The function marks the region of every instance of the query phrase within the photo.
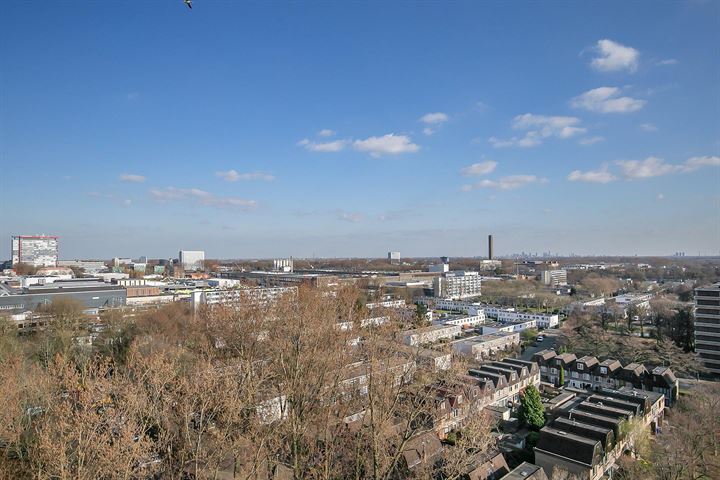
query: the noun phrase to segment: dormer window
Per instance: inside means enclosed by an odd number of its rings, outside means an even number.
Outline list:
[[[580,363],[577,364],[577,369],[581,371],[584,369],[584,365]]]
[[[601,375],[602,374],[607,374],[607,368],[603,366],[603,367],[600,368]]]

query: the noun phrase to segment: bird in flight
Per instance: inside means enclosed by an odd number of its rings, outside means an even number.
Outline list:
[[[192,0],[183,0],[185,4],[186,4],[189,9],[192,9]]]

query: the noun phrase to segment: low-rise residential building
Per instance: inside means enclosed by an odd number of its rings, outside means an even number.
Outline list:
[[[661,366],[649,371],[643,364],[633,363],[623,366],[617,359],[606,359],[600,362],[595,356],[585,356],[577,359],[573,353],[558,354],[552,350],[543,350],[533,355],[533,361],[539,365],[542,381],[556,385],[560,385],[560,369],[564,370],[564,386],[592,391],[598,391],[604,389],[618,389],[624,387],[663,394],[667,404],[671,405],[676,401],[679,394],[679,382],[670,368]]]
[[[400,334],[401,342],[407,345],[414,346],[432,343],[445,339],[446,340],[453,339],[461,333],[461,326],[457,325],[435,325],[431,326],[425,327],[405,331]]]
[[[583,397],[571,402],[558,418],[540,430],[540,435],[535,450],[535,463],[544,469],[546,474],[552,476],[555,469],[561,469],[580,479],[597,480],[604,477],[622,454],[631,438],[624,436],[622,426],[626,421],[637,419],[654,434],[663,420],[665,396],[661,394],[626,387],[622,389],[603,389],[598,393],[588,393]]]
[[[482,307],[487,317],[495,319],[502,323],[532,321],[536,322],[537,327],[543,329],[556,327],[559,323],[559,315],[555,314],[549,314],[525,312],[520,312],[512,307],[488,306]]]
[[[475,326],[484,324],[486,321],[486,317],[482,311],[475,315],[461,316],[455,316],[440,318],[435,321],[438,323],[449,325],[459,325],[467,328]]]
[[[453,351],[479,361],[492,358],[499,353],[513,350],[520,345],[520,335],[517,333],[502,332],[454,340],[451,344]]]
[[[500,333],[503,332],[507,333],[520,332],[527,329],[533,329],[537,328],[537,322],[534,320],[528,320],[526,321],[501,323],[497,322],[490,322],[486,323],[481,326],[482,334]]]
[[[198,309],[201,305],[214,306],[218,305],[237,306],[250,303],[258,303],[263,304],[276,301],[286,295],[290,295],[297,296],[297,287],[259,287],[255,288],[223,289],[211,289],[195,290],[190,293],[190,300],[194,310]]]

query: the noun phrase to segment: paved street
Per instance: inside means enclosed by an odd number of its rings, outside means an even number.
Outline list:
[[[537,352],[546,349],[555,348],[557,343],[557,337],[560,333],[560,330],[556,329],[548,329],[543,331],[538,335],[542,335],[545,337],[543,341],[538,344],[538,346],[531,346],[527,347],[525,351],[521,354],[520,358],[524,360],[531,360],[533,355]]]

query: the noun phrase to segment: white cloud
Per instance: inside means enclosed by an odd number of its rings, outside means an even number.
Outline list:
[[[516,130],[526,130],[525,136],[521,137],[514,136],[508,139],[500,139],[496,137],[490,137],[488,140],[491,145],[497,148],[516,146],[525,148],[540,145],[544,139],[553,137],[563,139],[570,138],[580,134],[586,133],[588,129],[578,126],[581,120],[577,117],[559,116],[547,116],[528,113],[519,115],[514,118],[512,128]]]
[[[486,188],[504,190],[509,190],[522,187],[527,185],[539,183],[546,183],[547,179],[538,177],[534,175],[513,175],[500,178],[499,180],[490,180],[486,179],[471,185],[464,185],[460,188],[464,191],[468,191],[476,189],[482,189]]]
[[[422,131],[424,135],[430,136],[434,134],[435,132],[436,131],[429,127],[425,127]]]
[[[648,178],[676,173],[686,173],[693,172],[704,167],[720,167],[720,157],[716,156],[701,156],[691,157],[681,164],[670,164],[659,158],[651,156],[643,160],[633,160],[621,161],[615,162],[620,166],[623,176],[628,179],[637,179]]]
[[[236,197],[219,197],[209,192],[194,188],[186,189],[176,188],[171,186],[161,189],[151,189],[150,193],[152,197],[161,202],[166,202],[176,200],[190,200],[206,206],[230,208],[246,211],[253,209],[257,206],[257,202],[253,200],[248,200]]]
[[[600,136],[594,136],[592,137],[588,137],[578,140],[578,143],[581,145],[587,146],[604,141],[605,139],[604,137]]]
[[[145,182],[146,178],[145,176],[134,174],[123,174],[119,176],[119,180],[123,182],[138,183],[140,183]]]
[[[275,180],[275,176],[262,172],[239,173],[235,170],[230,170],[228,171],[224,171],[216,172],[216,176],[220,177],[229,182],[235,182],[241,180],[257,180],[270,181]]]
[[[303,139],[296,145],[302,146],[308,151],[328,153],[337,152],[341,151],[348,144],[348,140],[337,140],[329,142],[321,143],[314,142],[307,139]]]
[[[490,160],[482,162],[473,164],[469,166],[462,169],[460,173],[464,176],[474,176],[485,175],[490,173],[496,169],[497,162]]]
[[[651,156],[643,160],[638,160],[618,161],[617,163],[620,167],[624,178],[633,179],[647,178],[665,175],[681,171],[684,168],[680,165],[668,164],[659,158]]]
[[[130,92],[126,94],[126,97],[128,101],[134,101],[138,99],[140,95],[140,93],[138,92]]]
[[[428,125],[433,125],[440,124],[446,122],[449,118],[447,114],[440,112],[433,113],[428,113],[422,116],[419,121],[424,123]]]
[[[658,127],[651,123],[642,123],[644,124],[640,124],[640,129],[646,132],[654,132],[658,131]]]
[[[570,105],[574,108],[581,108],[589,111],[601,113],[627,113],[636,111],[642,109],[647,101],[624,96],[620,96],[621,90],[616,87],[600,87],[588,91],[572,99]]]
[[[126,199],[123,201],[123,205],[126,206],[131,206],[132,202],[132,200],[130,199]]]
[[[637,69],[640,52],[634,48],[625,46],[608,39],[603,39],[598,41],[594,50],[597,52],[598,56],[591,61],[592,68],[599,71],[612,71],[627,70],[634,73]]]
[[[406,153],[413,153],[418,151],[420,147],[412,142],[410,137],[403,135],[396,135],[391,133],[380,137],[373,136],[363,140],[357,140],[352,144],[356,150],[370,153],[372,157],[379,157],[383,155],[396,155]]]
[[[663,193],[658,193],[656,197],[657,200],[660,201],[664,200],[665,196]]]
[[[353,212],[337,211],[338,219],[352,223],[357,223],[361,222],[365,219],[365,215],[361,213],[357,212]]]
[[[683,166],[683,171],[688,172],[694,171],[700,168],[705,167],[716,167],[720,166],[720,157],[716,156],[701,156],[697,157],[692,157],[687,160],[686,161]]]
[[[329,137],[334,136],[336,132],[330,129],[321,129],[317,134],[318,136],[323,137]]]
[[[661,66],[670,66],[675,65],[679,63],[677,59],[671,59],[664,59],[659,61],[656,65]]]
[[[598,183],[605,184],[617,180],[617,177],[608,171],[606,164],[600,170],[581,172],[580,170],[576,170],[570,173],[567,178],[570,181],[576,182],[577,181],[581,182]]]

